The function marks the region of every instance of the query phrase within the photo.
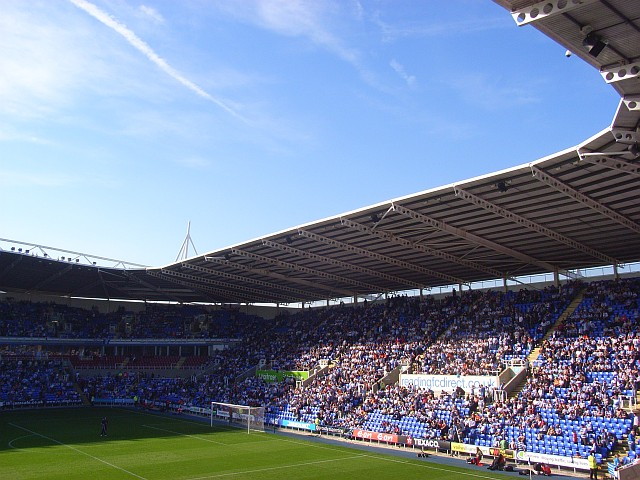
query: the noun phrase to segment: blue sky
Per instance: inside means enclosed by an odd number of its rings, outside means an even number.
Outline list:
[[[382,201],[525,163],[574,145],[608,126],[620,99],[595,70],[531,27],[517,27],[508,12],[489,0],[326,0],[176,0],[139,2],[119,0],[2,0],[0,15],[0,236],[154,266],[173,262],[182,243],[188,221],[199,254]]]

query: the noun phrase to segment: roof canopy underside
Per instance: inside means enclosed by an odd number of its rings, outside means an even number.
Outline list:
[[[640,2],[629,0],[558,0],[546,2],[496,0],[516,17],[528,22],[598,69],[622,97],[611,127],[573,148],[522,166],[389,201],[291,229],[158,268],[136,269],[109,268],[65,263],[53,259],[4,251],[0,252],[0,290],[84,297],[191,302],[258,303],[293,303],[476,282],[477,281],[640,261],[640,161],[637,155],[640,109],[633,101],[640,93],[640,70],[634,75],[626,76],[640,60]],[[607,44],[595,58],[584,44],[586,31]],[[552,14],[531,18],[534,7]]]

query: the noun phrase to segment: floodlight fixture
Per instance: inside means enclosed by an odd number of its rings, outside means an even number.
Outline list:
[[[587,48],[588,53],[595,58],[600,54],[607,45],[606,41],[603,41],[601,37],[593,32],[589,32],[586,36],[583,41],[583,46]]]
[[[496,187],[500,193],[501,192],[504,193],[508,191],[509,187],[509,186],[505,181],[501,180],[496,183]]]

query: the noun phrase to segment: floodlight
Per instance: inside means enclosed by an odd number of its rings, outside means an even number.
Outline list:
[[[587,48],[588,53],[595,58],[598,56],[607,45],[600,36],[592,32],[590,32],[583,41],[583,45]]]
[[[509,187],[506,183],[506,182],[501,180],[496,183],[496,187],[500,192],[504,193],[508,191]]]

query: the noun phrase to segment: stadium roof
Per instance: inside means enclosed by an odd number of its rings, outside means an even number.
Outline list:
[[[574,147],[532,163],[391,200],[290,229],[157,268],[121,264],[113,267],[95,266],[89,257],[78,253],[59,259],[43,256],[47,247],[32,246],[28,252],[0,251],[0,290],[84,297],[157,301],[247,303],[293,303],[415,289],[550,272],[565,273],[569,270],[605,265],[617,265],[640,260],[640,161],[638,147],[640,140],[640,3],[636,0],[558,0],[538,2],[527,0],[495,0],[512,14],[517,25],[536,28],[597,69],[602,76],[622,97],[611,126]]]

